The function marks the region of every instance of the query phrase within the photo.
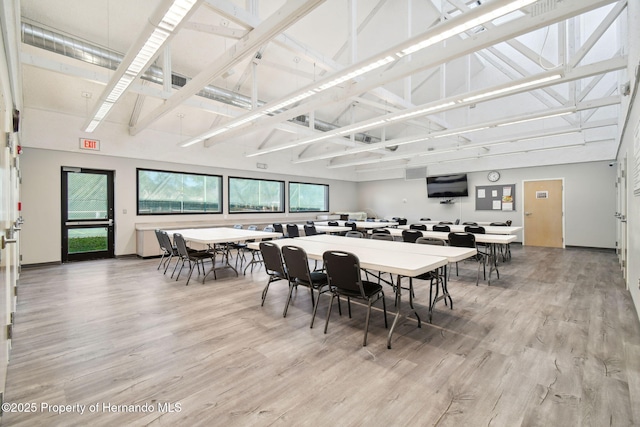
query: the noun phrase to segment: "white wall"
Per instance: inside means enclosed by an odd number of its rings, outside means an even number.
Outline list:
[[[356,183],[352,182],[325,179],[305,178],[284,174],[263,173],[126,158],[92,154],[77,153],[31,148],[25,148],[20,158],[22,174],[22,211],[25,222],[21,232],[22,261],[24,265],[61,261],[61,166],[67,166],[111,170],[115,171],[115,192],[116,256],[136,253],[135,223],[190,221],[227,221],[231,224],[235,222],[269,222],[285,218],[296,219],[308,218],[310,214],[227,214],[227,176],[236,176],[316,183],[330,184],[330,211],[357,211]],[[172,215],[136,216],[136,171],[137,167],[223,175],[223,214],[176,216]]]
[[[410,180],[399,179],[363,182],[358,184],[358,203],[360,208],[381,217],[390,217],[397,216],[406,217],[410,223],[426,216],[434,220],[489,221],[512,221],[514,225],[523,225],[522,197],[524,180],[564,178],[565,216],[565,245],[606,248],[616,248],[616,224],[614,216],[616,209],[615,187],[616,171],[608,162],[589,163],[514,169],[501,169],[501,179],[495,184],[516,184],[515,205],[515,212],[489,211],[475,211],[474,186],[492,185],[487,179],[487,171],[468,173],[470,197],[457,199],[454,204],[440,204],[438,199],[427,199],[426,179]]]
[[[626,259],[628,267],[627,274],[627,284],[633,299],[637,313],[640,313],[640,264],[637,260],[640,256],[640,196],[634,195],[634,178],[638,172],[635,162],[634,143],[639,143],[640,135],[640,94],[637,94],[633,105],[628,109],[627,105],[632,101],[628,98],[621,109],[621,117],[623,124],[626,117],[626,130],[622,136],[620,148],[617,159],[619,163],[627,159],[627,182],[628,188],[626,196],[627,210],[627,241],[628,253]],[[631,84],[632,94],[637,85],[636,76],[640,69],[640,2],[632,1],[627,4],[628,21],[629,67],[627,71]]]

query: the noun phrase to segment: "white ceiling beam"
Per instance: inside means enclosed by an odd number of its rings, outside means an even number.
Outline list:
[[[220,76],[227,70],[240,62],[259,47],[271,40],[283,31],[308,14],[326,0],[289,0],[280,9],[267,18],[264,22],[254,29],[245,37],[231,47],[228,51],[208,65],[198,75],[193,78],[166,102],[157,108],[140,121],[136,127],[130,128],[130,134],[135,135],[194,95],[216,78]]]
[[[575,67],[580,62],[599,40],[627,6],[627,0],[621,0],[615,5],[590,36],[575,53],[572,57],[568,65],[571,67]]]
[[[184,26],[184,30],[190,30],[213,35],[232,39],[237,40],[245,36],[250,32],[246,29],[236,29],[227,27],[211,25],[202,23],[187,22]]]
[[[257,122],[245,127],[238,127],[225,134],[225,138],[219,137],[217,141],[225,140],[229,137],[271,126],[278,122],[285,121],[329,103],[340,103],[381,86],[389,82],[399,80],[407,75],[429,69],[463,56],[515,37],[606,5],[616,0],[565,0],[557,4],[555,8],[534,17],[529,15],[504,23],[498,28],[477,34],[474,38],[462,39],[455,38],[448,40],[446,46],[438,45],[431,46],[426,52],[415,54],[410,63],[400,64],[392,69],[386,70],[342,88],[335,88],[323,92],[305,100],[300,104],[274,116],[262,118]]]

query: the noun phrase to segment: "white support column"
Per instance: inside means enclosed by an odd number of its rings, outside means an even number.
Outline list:
[[[409,75],[404,78],[404,98],[406,102],[411,103],[412,101],[412,77],[413,76]],[[407,25],[406,23],[407,29],[407,39],[411,38],[412,34],[412,0],[407,0]],[[411,61],[411,56],[409,56],[408,61]]]

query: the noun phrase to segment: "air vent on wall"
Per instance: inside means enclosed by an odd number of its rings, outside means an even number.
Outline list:
[[[426,166],[424,167],[409,168],[405,169],[405,180],[425,179],[427,175],[427,170]]]

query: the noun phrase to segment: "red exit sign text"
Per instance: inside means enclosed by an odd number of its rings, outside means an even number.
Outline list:
[[[99,151],[100,149],[100,141],[98,140],[80,138],[80,147],[81,149],[90,150],[94,150]]]

